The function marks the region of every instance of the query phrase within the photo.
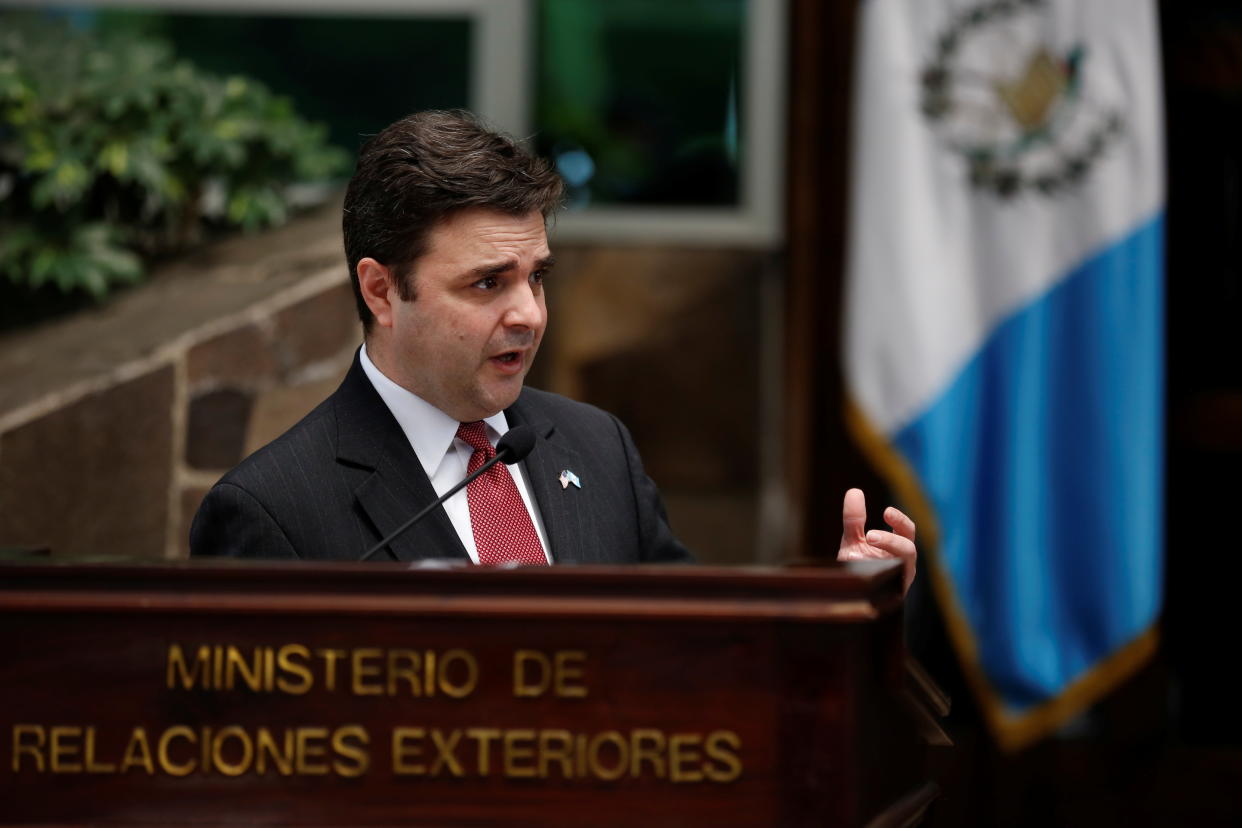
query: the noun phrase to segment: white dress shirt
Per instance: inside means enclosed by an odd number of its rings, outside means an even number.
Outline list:
[[[400,426],[438,496],[442,495],[466,476],[473,448],[456,437],[459,422],[416,395],[395,383],[378,369],[369,358],[364,343],[360,352],[360,362],[365,374]],[[444,508],[471,560],[478,564],[478,555],[470,519],[467,491],[463,489],[445,502]],[[546,558],[548,553],[547,535],[537,506],[530,494],[525,466],[524,462],[508,467],[534,525]],[[502,411],[485,419],[487,436],[493,447],[509,428],[505,415]],[[413,504],[409,505],[411,516],[426,504]]]

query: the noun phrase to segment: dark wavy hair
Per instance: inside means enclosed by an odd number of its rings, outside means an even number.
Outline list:
[[[374,319],[361,294],[357,271],[358,261],[369,256],[392,269],[401,299],[412,302],[416,291],[411,271],[414,263],[425,251],[429,232],[437,223],[466,208],[483,207],[521,217],[537,210],[547,219],[563,202],[563,182],[548,162],[532,155],[509,136],[489,129],[468,111],[429,111],[413,114],[385,128],[364,145],[346,193],[342,220],[345,250],[359,315],[368,333]]]

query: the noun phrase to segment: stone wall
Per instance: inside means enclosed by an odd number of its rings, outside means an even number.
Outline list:
[[[216,245],[156,272],[150,281],[97,310],[0,339],[0,548],[48,548],[56,558],[110,557],[181,558],[186,554],[189,524],[205,491],[230,467],[288,427],[330,393],[343,375],[361,336],[339,242],[339,207],[334,205],[277,231]],[[756,559],[761,451],[761,284],[770,258],[751,252],[556,244],[559,265],[549,285],[550,327],[530,383],[595,403],[618,414],[632,429],[650,473],[663,488],[675,530],[706,560],[724,562]]]
[[[98,309],[0,339],[0,548],[48,548],[56,558],[108,557],[179,558],[186,554],[188,527],[203,493],[228,468],[297,419],[336,386],[358,341],[358,328],[339,239],[338,208],[332,207],[274,232],[219,244],[154,273],[150,281]]]

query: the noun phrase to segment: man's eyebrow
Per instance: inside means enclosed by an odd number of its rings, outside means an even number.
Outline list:
[[[469,271],[468,275],[475,278],[482,278],[499,275],[507,272],[517,267],[511,259],[499,263],[481,265]],[[555,264],[555,258],[551,255],[538,259],[534,264],[534,270],[550,270]]]
[[[485,264],[474,268],[467,272],[467,276],[474,278],[481,278],[503,274],[513,268],[514,264],[510,259],[496,264]]]

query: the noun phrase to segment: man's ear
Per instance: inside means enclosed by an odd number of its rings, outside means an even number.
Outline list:
[[[357,271],[360,290],[364,300],[373,315],[375,324],[384,327],[391,327],[393,314],[392,304],[397,300],[397,291],[390,268],[369,257],[364,257],[357,263]]]

